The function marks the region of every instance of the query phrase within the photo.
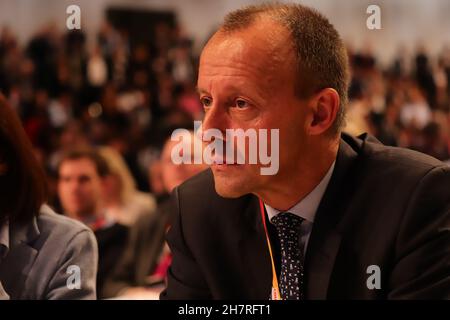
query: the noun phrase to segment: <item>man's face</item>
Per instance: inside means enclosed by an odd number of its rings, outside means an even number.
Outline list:
[[[304,153],[306,102],[300,100],[295,94],[295,78],[296,62],[291,39],[288,32],[272,22],[261,22],[254,26],[228,34],[220,32],[213,37],[203,51],[200,61],[198,84],[200,98],[205,109],[205,118],[203,124],[203,130],[214,128],[220,129],[225,137],[225,129],[269,129],[279,129],[279,172],[275,175],[260,175],[261,164],[248,164],[248,147],[246,151],[246,165],[212,165],[216,191],[223,197],[238,197],[248,193],[258,194],[270,190],[289,178],[289,172],[298,167]]]
[[[65,160],[61,165],[59,171],[58,193],[64,210],[69,216],[78,217],[84,217],[96,214],[96,212],[101,194],[102,181],[96,170],[95,164],[89,158],[79,158],[81,159]]]

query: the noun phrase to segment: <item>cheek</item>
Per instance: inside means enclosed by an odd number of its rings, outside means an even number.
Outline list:
[[[97,198],[101,196],[102,192],[102,186],[100,183],[99,185],[91,186],[88,188],[84,190],[84,194],[88,197],[92,199],[92,201],[96,201]]]
[[[117,179],[115,179],[111,181],[110,184],[107,184],[102,187],[102,191],[103,189],[104,191],[105,187],[110,189],[106,189],[109,190],[114,193],[120,192],[122,190],[122,186],[121,182]]]
[[[91,201],[91,199],[95,199],[99,197],[100,197],[102,189],[101,185],[95,186],[97,185],[87,184],[80,184],[77,188],[69,191],[69,189],[68,188],[68,192],[72,194],[74,196],[78,196],[76,197],[84,200],[82,201]]]
[[[293,116],[285,121],[280,129],[279,148],[280,159],[280,163],[284,163],[287,161],[291,161],[298,158],[299,154],[301,151],[305,141],[306,137],[304,122],[304,117],[298,113],[294,116]]]
[[[65,198],[67,194],[68,193],[67,188],[66,188],[60,183],[58,183],[57,188],[57,192],[60,198]]]

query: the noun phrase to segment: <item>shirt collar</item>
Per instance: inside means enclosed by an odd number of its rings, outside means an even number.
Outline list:
[[[335,165],[335,161],[334,161],[323,178],[315,188],[301,200],[299,202],[289,209],[282,212],[289,212],[294,214],[312,223],[314,222],[315,215],[321,200],[323,196],[331,178]],[[282,211],[273,208],[266,204],[265,206],[269,219],[270,220]]]
[[[0,259],[5,257],[8,252],[9,248],[9,222],[7,221],[0,225]]]

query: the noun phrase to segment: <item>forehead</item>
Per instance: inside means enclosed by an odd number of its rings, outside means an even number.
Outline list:
[[[94,162],[87,158],[80,158],[78,159],[68,159],[63,161],[60,167],[59,171],[60,175],[97,175],[96,168]]]
[[[251,74],[256,76],[292,73],[292,65],[295,60],[293,45],[289,32],[283,27],[271,21],[258,21],[248,27],[240,30],[230,32],[218,31],[210,40],[203,51],[200,60],[200,75],[205,77],[219,75],[223,76],[232,75],[246,75]]]

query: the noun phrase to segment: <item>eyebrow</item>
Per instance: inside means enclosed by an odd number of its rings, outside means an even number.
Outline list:
[[[196,90],[198,94],[204,93],[208,94],[210,93],[206,90],[202,88],[198,87],[196,87]],[[236,87],[232,87],[232,90],[234,90],[233,92],[239,91],[238,90],[238,88]]]
[[[200,87],[196,86],[196,90],[198,94],[204,93],[208,93],[207,90],[206,90],[202,88],[198,88]]]
[[[194,88],[196,88],[197,94],[209,94],[209,92],[207,90],[197,86]],[[263,97],[263,93],[261,92],[260,91],[258,87],[256,90],[256,93],[258,101],[260,101],[261,97]],[[232,90],[234,90],[231,94],[239,94],[239,87],[232,85]],[[256,101],[257,101],[255,97],[254,99]]]

